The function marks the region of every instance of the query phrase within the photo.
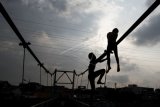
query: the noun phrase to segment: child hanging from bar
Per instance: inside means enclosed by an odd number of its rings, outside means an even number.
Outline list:
[[[108,73],[111,68],[110,63],[110,53],[111,55],[114,51],[114,54],[116,59],[117,65],[117,72],[121,71],[120,70],[119,60],[118,53],[118,48],[116,42],[116,38],[117,40],[119,30],[116,28],[114,28],[111,33],[110,31],[107,35],[107,37],[108,43],[106,52],[107,56],[107,62],[108,68],[106,72]]]

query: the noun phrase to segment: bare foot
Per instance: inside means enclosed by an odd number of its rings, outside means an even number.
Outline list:
[[[106,70],[106,73],[110,72],[108,71],[110,70]]]
[[[106,73],[108,73],[111,68],[112,67],[108,67],[108,70],[107,68]]]
[[[108,72],[111,68],[112,67],[108,67],[108,71],[107,69]]]

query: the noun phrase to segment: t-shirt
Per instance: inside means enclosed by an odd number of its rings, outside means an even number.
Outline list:
[[[108,44],[107,49],[107,50],[110,49],[108,50],[113,50],[113,49],[116,45],[116,40],[118,36],[118,34],[111,32],[110,31],[107,35]]]

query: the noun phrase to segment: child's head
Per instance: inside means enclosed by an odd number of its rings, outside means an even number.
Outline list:
[[[95,60],[96,58],[96,57],[93,52],[92,52],[88,54],[88,58],[91,60]]]
[[[120,31],[116,28],[114,28],[112,32],[117,33]]]

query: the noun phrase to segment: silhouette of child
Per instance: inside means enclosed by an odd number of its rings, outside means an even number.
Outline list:
[[[119,62],[118,51],[118,50],[116,42],[116,38],[117,40],[119,30],[116,28],[114,28],[111,33],[110,31],[107,35],[108,44],[106,52],[107,54],[107,58],[108,62],[107,60],[108,68],[107,72],[109,72],[110,68],[111,70],[110,61],[110,54],[114,52],[115,58],[116,58],[117,66],[117,72],[121,71],[120,70]]]
[[[104,76],[105,70],[106,69],[101,69],[97,71],[94,71],[97,63],[99,62],[103,62],[103,61],[107,60],[107,58],[105,59],[100,60],[96,59],[96,55],[95,57],[94,52],[93,54],[92,52],[88,54],[88,58],[90,59],[90,63],[88,67],[89,75],[88,73],[88,78],[90,82],[91,86],[91,89],[94,90],[95,90],[95,78],[99,76],[99,80],[98,78],[97,84],[105,84],[101,82],[102,77]]]

